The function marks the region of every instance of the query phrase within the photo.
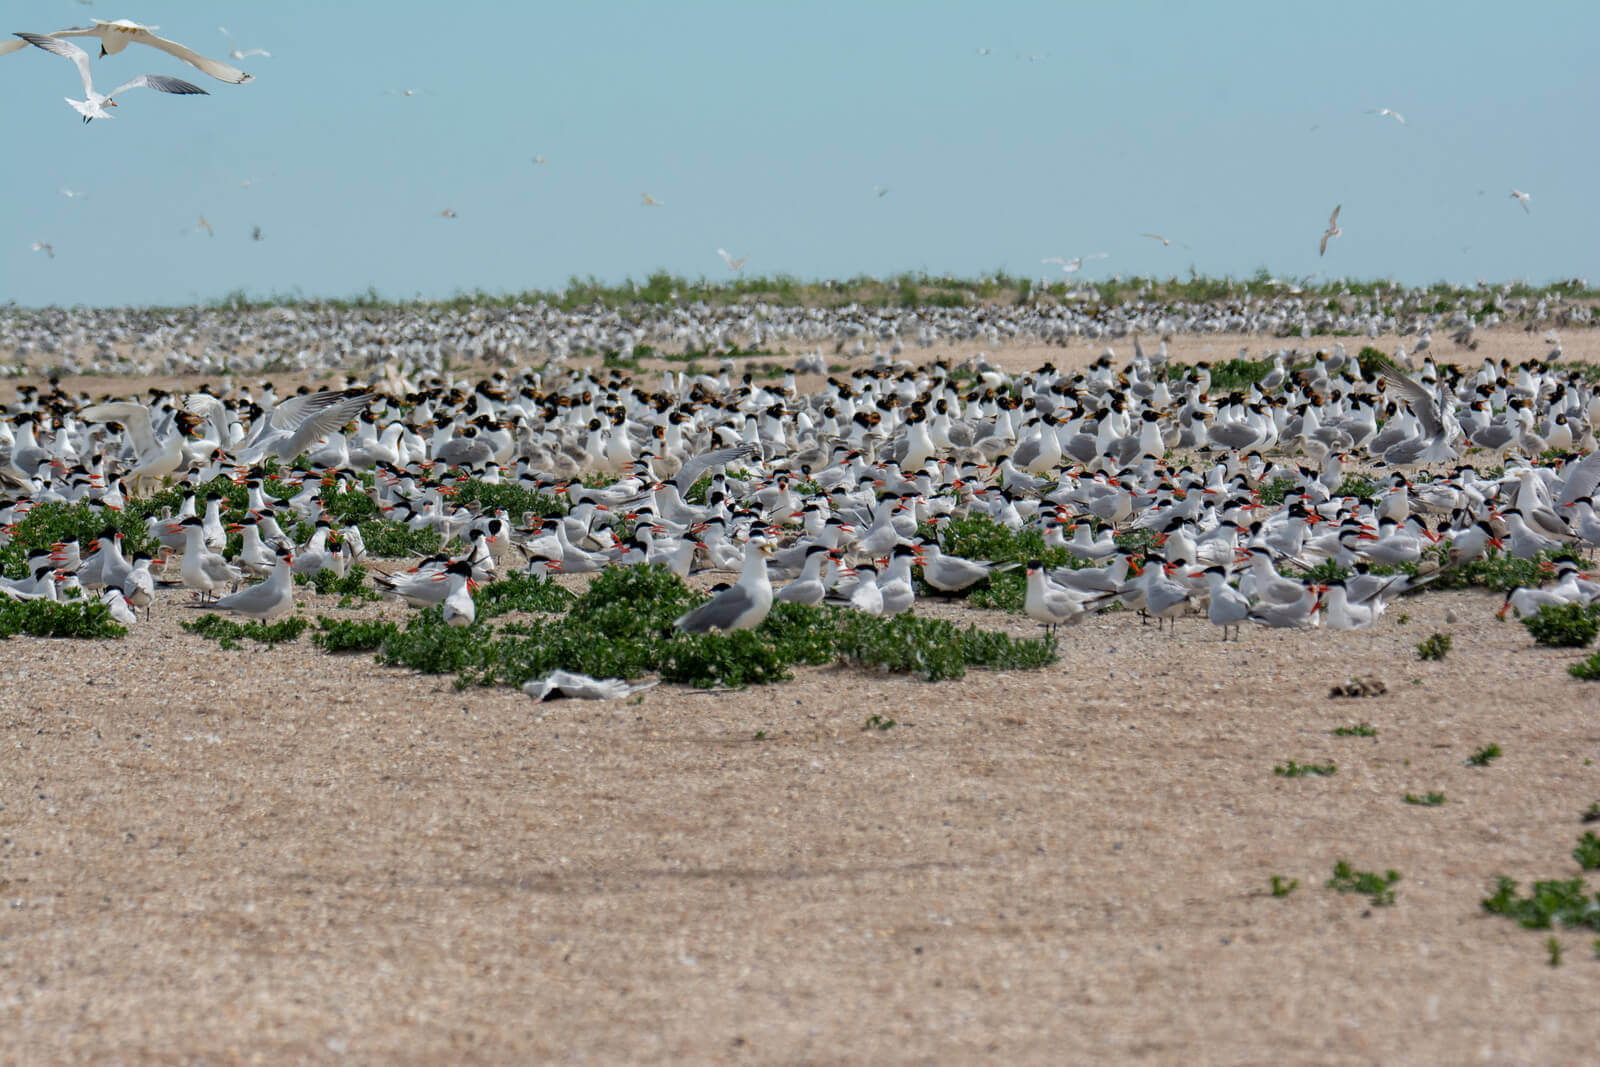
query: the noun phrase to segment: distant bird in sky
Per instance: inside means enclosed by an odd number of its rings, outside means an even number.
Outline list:
[[[656,199],[646,192],[642,194],[642,199],[641,206],[647,207],[652,206],[664,206],[662,202]]]
[[[413,89],[409,89],[395,90],[396,89],[385,90],[386,95],[400,95],[406,97],[410,97],[421,94],[422,90]]]
[[[123,19],[112,21],[94,20],[91,27],[71,27],[42,36],[53,39],[90,36],[99,38],[101,43],[101,56],[114,55],[122,51],[130,44],[143,44],[165,52],[218,80],[233,84],[242,84],[252,80],[252,76],[226,64],[201,56],[185,46],[157,36],[152,31],[160,27],[145,26]],[[0,55],[20,49],[23,45],[10,41],[0,43]],[[25,39],[34,35],[16,34]],[[90,80],[85,73],[85,82]]]
[[[239,60],[258,55],[264,57],[270,58],[271,53],[263,49],[255,48],[241,50],[233,37],[226,28],[219,26],[219,31],[228,39],[230,46],[229,57]]]
[[[1388,108],[1367,109],[1366,114],[1375,114],[1380,116],[1391,117],[1402,125],[1406,125],[1406,121],[1403,115],[1398,112]]]
[[[1339,215],[1343,204],[1336,206],[1331,215],[1327,228],[1322,236],[1319,248],[1319,256],[1325,254],[1328,242],[1332,238],[1340,236],[1342,232],[1338,225]]]
[[[1531,199],[1531,195],[1521,191],[1514,189],[1510,192],[1510,197],[1517,200],[1521,205],[1525,212],[1531,213],[1527,202]]]
[[[1170,247],[1170,241],[1163,236],[1153,233],[1142,233],[1139,235],[1159,241],[1164,247]]]
[[[718,248],[717,253],[724,261],[730,271],[740,271],[749,257],[747,254],[736,259],[724,249]]]
[[[74,190],[64,185],[59,188],[58,192],[63,196],[69,199],[80,198],[85,197],[87,194],[81,191]]]
[[[977,54],[981,56],[987,56],[992,54],[991,48],[981,47],[977,49]]]
[[[447,219],[454,219],[458,217],[457,212],[452,209],[446,208],[440,212],[440,217]]]
[[[43,251],[47,253],[49,258],[53,259],[55,254],[52,245],[46,242],[36,241],[31,244],[31,251],[36,252]]]
[[[261,226],[255,226],[252,230],[251,239],[254,241],[261,241],[263,238]]]
[[[1075,273],[1082,268],[1084,260],[1108,258],[1109,253],[1094,253],[1077,257],[1069,260],[1059,257],[1048,257],[1041,260],[1042,263],[1059,265],[1064,273]]]
[[[105,108],[118,106],[114,97],[130,89],[145,87],[161,92],[182,95],[208,95],[206,91],[186,81],[157,74],[140,75],[107,94],[101,94],[93,88],[89,55],[71,42],[29,33],[18,33],[19,37],[25,42],[74,62],[80,73],[86,96],[84,102],[66,98],[66,102],[83,117],[85,124],[96,118],[112,118]]]
[[[874,187],[875,196],[879,198],[886,196],[889,191],[889,187],[880,185]]]
[[[536,165],[541,165],[547,163],[547,158],[542,155],[537,155],[531,158]]]

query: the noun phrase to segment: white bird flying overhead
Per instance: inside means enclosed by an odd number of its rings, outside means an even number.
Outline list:
[[[130,44],[142,44],[165,52],[218,80],[233,84],[242,84],[253,80],[252,76],[231,66],[199,55],[183,45],[157,36],[152,31],[160,27],[146,26],[120,19],[112,21],[93,20],[93,25],[88,27],[72,27],[41,36],[53,39],[91,36],[99,38],[101,45],[101,56],[114,55],[122,51]],[[0,55],[20,49],[22,45],[15,42],[0,43]],[[86,72],[85,79],[86,83],[90,80]]]
[[[50,243],[41,241],[36,241],[31,244],[31,250],[35,252],[44,251],[48,254],[49,258],[53,259],[55,255],[53,247]]]
[[[230,47],[229,56],[237,60],[242,60],[251,56],[259,56],[270,58],[271,53],[263,49],[255,48],[241,50],[233,37],[226,28],[219,26],[219,31],[228,39]]]
[[[1375,114],[1381,116],[1393,118],[1402,125],[1406,125],[1406,121],[1403,115],[1389,108],[1376,108],[1367,110],[1366,114]]]
[[[1158,241],[1165,247],[1170,246],[1170,241],[1163,236],[1153,233],[1141,233],[1140,236],[1153,239]]]
[[[722,248],[718,248],[717,253],[724,261],[730,271],[740,271],[749,257],[747,254],[736,259],[732,255]]]
[[[1322,236],[1319,248],[1319,256],[1325,254],[1328,242],[1332,238],[1340,236],[1342,232],[1338,225],[1338,218],[1343,204],[1336,206],[1331,215],[1327,228]]]
[[[1075,273],[1081,269],[1085,260],[1109,258],[1109,253],[1094,253],[1079,256],[1069,260],[1059,257],[1048,257],[1041,260],[1042,263],[1060,265],[1064,273]]]
[[[641,206],[649,207],[650,206],[664,206],[662,202],[656,199],[646,192],[642,194],[642,198]]]
[[[1531,198],[1531,195],[1521,191],[1514,189],[1509,193],[1510,197],[1517,200],[1521,205],[1525,212],[1531,213],[1528,203]]]
[[[65,98],[69,105],[82,116],[85,123],[97,118],[112,117],[104,108],[118,106],[114,97],[127,90],[146,86],[160,92],[182,95],[208,95],[206,91],[186,81],[157,74],[141,75],[123,84],[108,94],[101,94],[93,88],[89,56],[83,50],[68,42],[33,34],[19,33],[23,41],[74,62],[81,74],[86,100],[82,101]]]

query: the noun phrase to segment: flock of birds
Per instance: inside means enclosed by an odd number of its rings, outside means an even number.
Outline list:
[[[549,576],[652,563],[686,576],[698,570],[738,571],[737,580],[676,621],[684,631],[727,632],[758,626],[775,601],[834,602],[877,616],[910,611],[920,595],[961,596],[1005,566],[952,554],[944,536],[953,520],[980,515],[1014,532],[1032,530],[1076,561],[1069,568],[1027,563],[1025,613],[1048,628],[1071,625],[1116,601],[1164,624],[1200,611],[1226,635],[1241,626],[1358,628],[1374,625],[1394,598],[1432,579],[1374,569],[1418,562],[1447,545],[1447,568],[1498,549],[1520,558],[1599,547],[1600,389],[1581,367],[1482,358],[1476,368],[1423,358],[1414,374],[1387,358],[1363,365],[1338,346],[1305,358],[1283,351],[1256,385],[1215,389],[1209,364],[1177,369],[1136,340],[1133,359],[1120,365],[1110,349],[1080,372],[1006,373],[977,354],[958,364],[881,359],[827,379],[791,371],[767,383],[725,365],[717,374],[561,365],[499,370],[476,382],[394,364],[342,389],[279,395],[269,383],[105,400],[27,385],[0,414],[0,548],[33,506],[83,501],[106,511],[107,527],[90,552],[71,542],[34,550],[23,573],[0,580],[0,597],[57,599],[75,587],[102,599],[125,625],[159,598],[162,582],[182,587],[215,609],[266,620],[294,610],[293,575],[345,570],[366,556],[359,527],[337,528],[326,507],[338,494],[367,493],[386,518],[464,547],[374,578],[381,592],[465,626],[475,619],[473,588],[513,570]],[[467,476],[564,498],[569,510],[555,519],[454,505],[452,486]],[[171,482],[186,488],[177,511],[147,521],[161,557],[123,557],[117,516],[128,502]],[[1557,565],[1549,588],[1513,590],[1502,610],[1525,612],[1547,602],[1593,602],[1600,590],[1573,562]],[[228,559],[222,499],[201,489],[223,475],[247,486],[239,550]],[[287,501],[264,496],[262,464],[308,459]],[[1338,493],[1349,468],[1375,471],[1376,488],[1365,498]],[[1344,582],[1313,582],[1307,572],[1326,560],[1351,570]],[[1497,473],[1461,462],[1475,448]],[[1116,536],[1146,531],[1143,553]],[[286,532],[303,523],[313,532],[298,544]]]
[[[665,351],[810,350],[810,370],[826,373],[829,358],[901,359],[907,352],[1035,344],[1057,346],[1147,336],[1249,334],[1280,340],[1335,333],[1371,338],[1398,334],[1405,348],[1395,356],[1402,365],[1433,352],[1434,337],[1474,350],[1481,332],[1514,323],[1531,332],[1583,327],[1595,320],[1589,303],[1565,296],[1569,288],[1587,289],[1583,279],[1539,293],[1520,294],[1508,285],[1445,289],[1396,287],[1363,293],[1303,289],[1301,281],[1242,283],[1226,298],[1204,301],[1161,299],[1152,285],[1111,298],[1104,288],[1088,282],[1055,297],[1013,306],[977,303],[967,307],[788,306],[756,301],[721,306],[705,304],[562,307],[542,300],[451,309],[413,306],[132,309],[0,307],[0,376],[19,377],[38,373],[112,375],[247,374],[275,371],[318,373],[395,365],[411,372],[440,371],[451,365],[488,361],[510,366],[632,351],[642,345]],[[1559,340],[1552,340],[1547,359],[1560,357]]]

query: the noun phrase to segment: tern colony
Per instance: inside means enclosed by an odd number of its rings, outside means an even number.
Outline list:
[[[0,596],[56,599],[75,585],[109,602],[124,620],[161,597],[148,558],[124,559],[116,509],[165,482],[188,487],[175,514],[150,517],[146,532],[164,545],[163,578],[222,609],[261,619],[294,610],[290,575],[343,570],[365,555],[359,529],[336,531],[325,507],[340,493],[366,493],[389,520],[435,531],[460,550],[376,578],[381,591],[465,625],[474,619],[472,587],[514,570],[546,575],[655,562],[683,576],[701,568],[740,572],[738,581],[677,621],[693,633],[758,626],[775,600],[840,603],[872,615],[908,611],[925,592],[960,596],[1002,568],[950,553],[942,535],[956,519],[982,517],[1013,532],[1033,531],[1070,566],[1027,561],[1025,613],[1048,627],[1069,626],[1114,602],[1170,623],[1200,611],[1226,635],[1241,626],[1360,628],[1375,624],[1393,598],[1430,580],[1397,568],[1440,554],[1453,566],[1498,550],[1526,559],[1600,546],[1594,491],[1600,486],[1600,391],[1582,369],[1483,358],[1476,367],[1424,361],[1414,375],[1386,359],[1352,359],[1339,347],[1299,361],[1280,353],[1259,383],[1222,391],[1206,364],[1172,369],[1140,347],[1125,365],[1109,351],[1084,371],[1007,374],[976,356],[957,366],[884,360],[805,390],[794,372],[768,383],[740,374],[594,370],[556,364],[498,372],[476,383],[388,366],[363,386],[279,397],[270,385],[103,401],[25,386],[0,420],[0,548],[32,507],[52,501],[104,507],[107,527],[95,544],[40,546],[0,586]],[[527,488],[568,502],[563,518],[485,513],[451,503],[451,487],[464,477]],[[1573,563],[1559,566],[1552,588],[1514,591],[1506,605],[1522,613],[1551,600],[1592,601],[1599,590]],[[263,495],[262,463],[307,459],[286,500]],[[234,515],[197,493],[222,476],[245,483],[249,503]],[[1349,466],[1378,471],[1369,497],[1339,495]],[[1305,572],[1328,560],[1352,571],[1345,581],[1313,583]],[[233,559],[222,557],[230,517],[244,536]],[[1129,532],[1146,534],[1143,554],[1124,546]],[[1495,469],[1460,462],[1476,448]],[[313,532],[299,544],[285,533],[300,523]]]
[[[1102,282],[1069,289],[1065,298],[1016,306],[888,307],[842,302],[837,307],[799,307],[770,303],[563,307],[543,299],[459,308],[301,306],[260,308],[196,307],[170,310],[0,307],[0,376],[32,374],[152,375],[330,371],[395,364],[406,373],[437,371],[450,364],[490,360],[513,366],[651,346],[660,350],[813,349],[821,356],[898,359],[910,351],[940,347],[976,348],[1013,343],[1052,345],[1186,334],[1248,333],[1277,338],[1336,333],[1359,336],[1402,335],[1409,357],[1428,353],[1435,333],[1471,346],[1474,332],[1513,322],[1538,331],[1589,325],[1594,314],[1586,302],[1566,298],[1560,288],[1522,296],[1511,285],[1421,289],[1389,288],[1358,294],[1331,288],[1308,294],[1293,282],[1238,283],[1237,295],[1210,302],[1162,299],[1153,282],[1141,281],[1112,298]]]

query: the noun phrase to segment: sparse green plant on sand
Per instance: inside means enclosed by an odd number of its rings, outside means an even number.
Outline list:
[[[1443,660],[1451,649],[1452,641],[1451,635],[1447,633],[1436,633],[1417,644],[1418,658],[1425,660]]]
[[[1334,776],[1337,772],[1337,766],[1331,761],[1325,764],[1300,764],[1291,758],[1287,763],[1274,766],[1273,773],[1278,776],[1291,778],[1309,776]]]
[[[1600,839],[1592,832],[1586,832],[1579,840],[1573,852],[1573,858],[1584,871],[1600,870]]]
[[[1485,767],[1502,755],[1502,751],[1498,743],[1490,743],[1472,754],[1467,758],[1467,763],[1476,767]]]
[[[1391,869],[1380,875],[1374,872],[1354,870],[1346,860],[1338,860],[1335,865],[1333,875],[1327,883],[1327,887],[1342,893],[1358,893],[1368,895],[1373,906],[1389,906],[1394,904],[1396,894],[1392,887],[1401,880],[1401,874]]]

